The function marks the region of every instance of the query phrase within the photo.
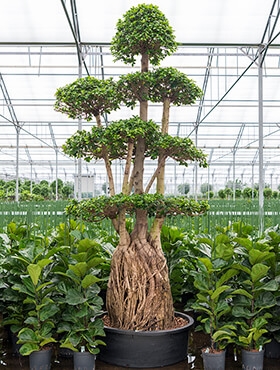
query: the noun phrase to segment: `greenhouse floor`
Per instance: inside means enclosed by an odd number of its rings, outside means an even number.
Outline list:
[[[150,369],[148,370],[158,370],[162,369],[167,370],[203,370],[202,360],[200,354],[201,350],[206,344],[206,340],[204,335],[199,333],[192,333],[189,346],[189,359],[180,363],[165,367]],[[20,369],[25,370],[29,370],[29,363],[27,357],[17,356],[12,354],[12,349],[9,342],[3,341],[2,343],[0,355],[0,369],[11,370]],[[53,360],[51,370],[69,370],[73,369],[73,362],[72,358],[59,358]],[[226,360],[226,370],[241,370],[241,364],[239,358],[235,362],[233,354],[229,350]],[[272,359],[264,358],[264,370],[280,370],[280,359]],[[127,370],[127,368],[106,364],[98,360],[97,359],[95,370]]]

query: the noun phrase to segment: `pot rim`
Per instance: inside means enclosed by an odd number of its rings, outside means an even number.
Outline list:
[[[181,317],[188,320],[188,323],[184,326],[172,329],[161,330],[147,331],[138,331],[123,329],[111,327],[104,325],[104,329],[109,332],[115,332],[115,333],[119,332],[125,334],[130,334],[142,336],[160,336],[169,333],[171,334],[175,332],[177,333],[185,330],[190,328],[194,323],[194,319],[186,313],[175,311],[175,316]],[[104,315],[107,313],[105,311]]]

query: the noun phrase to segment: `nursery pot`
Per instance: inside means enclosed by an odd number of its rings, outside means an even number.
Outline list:
[[[225,370],[225,357],[226,351],[218,351],[220,352],[210,353],[202,352],[202,356],[203,360],[204,370]]]
[[[51,368],[51,364],[52,350],[50,347],[49,349],[37,351],[32,352],[29,356],[29,360],[30,370],[50,370]]]
[[[258,351],[250,351],[242,349],[242,370],[263,370],[264,354],[264,350]]]
[[[280,343],[273,338],[270,343],[265,344],[265,357],[267,358],[271,358],[276,359],[280,358]]]
[[[74,366],[74,370],[94,370],[95,368],[95,355],[88,352],[74,352],[73,354]]]
[[[20,356],[20,354],[19,350],[21,346],[21,344],[18,344],[17,341],[18,341],[18,337],[16,333],[13,333],[9,328],[9,334],[12,345],[12,349],[13,355],[18,356]]]
[[[193,318],[183,313],[176,312],[175,315],[183,318],[187,320],[188,324],[182,327],[169,330],[147,331],[135,331],[118,329],[106,326],[104,328],[106,336],[104,340],[107,346],[101,346],[98,358],[102,361],[118,366],[134,368],[148,368],[165,366],[177,363],[186,359],[188,352],[188,340],[189,332],[194,322]]]

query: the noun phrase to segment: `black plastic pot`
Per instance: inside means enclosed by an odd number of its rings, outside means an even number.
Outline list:
[[[177,363],[186,359],[188,354],[188,342],[189,332],[194,322],[193,318],[183,313],[176,312],[176,315],[189,321],[186,326],[170,330],[150,331],[135,331],[118,329],[105,326],[104,330],[106,335],[105,340],[106,346],[101,346],[98,358],[102,361],[118,366],[134,368],[149,368],[166,366]]]
[[[222,352],[210,353],[203,352],[202,355],[203,360],[204,370],[224,370],[225,368],[225,356],[226,352],[224,351],[220,351]]]
[[[271,342],[266,344],[265,345],[265,356],[266,358],[270,358],[279,359],[280,357],[280,343],[273,338]]]
[[[263,370],[264,356],[264,350],[260,351],[249,351],[242,349],[242,369],[251,370]]]
[[[20,354],[19,350],[21,346],[22,345],[17,343],[18,339],[18,338],[16,333],[13,333],[9,328],[8,334],[10,338],[12,345],[12,351],[14,356],[20,356]]]
[[[51,368],[51,363],[52,349],[47,349],[49,350],[44,350],[36,351],[32,352],[29,356],[29,362],[30,370],[50,370]]]
[[[74,368],[74,370],[91,370],[95,369],[95,355],[92,354],[88,352],[73,352]]]

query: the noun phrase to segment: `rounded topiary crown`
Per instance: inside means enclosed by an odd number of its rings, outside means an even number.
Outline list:
[[[134,65],[136,61],[135,56],[148,54],[150,63],[153,65],[158,65],[166,56],[170,55],[176,51],[178,44],[175,40],[174,32],[167,19],[164,14],[160,11],[158,7],[154,5],[141,4],[131,8],[124,14],[123,18],[118,20],[116,33],[112,40],[111,47],[111,52],[115,59],[123,61],[126,64]]]

